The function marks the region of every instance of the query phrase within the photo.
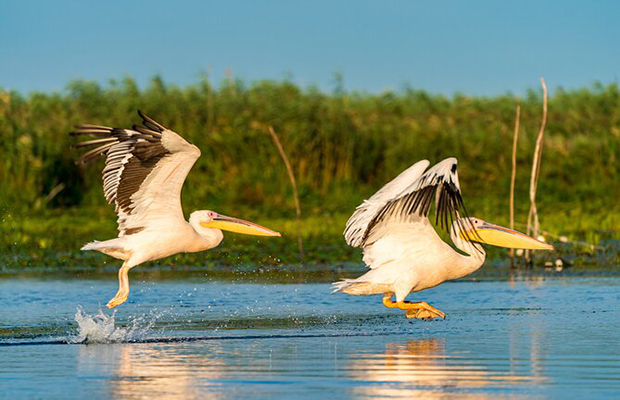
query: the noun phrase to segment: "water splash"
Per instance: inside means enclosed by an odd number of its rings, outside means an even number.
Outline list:
[[[161,315],[156,315],[137,317],[133,318],[126,326],[122,327],[115,324],[115,312],[110,315],[106,315],[100,307],[96,315],[91,315],[84,312],[81,306],[78,306],[75,316],[75,320],[78,325],[78,331],[76,336],[68,338],[68,343],[111,343],[132,342],[144,340],[147,336],[153,325]]]

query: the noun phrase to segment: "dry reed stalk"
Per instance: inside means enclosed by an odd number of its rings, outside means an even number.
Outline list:
[[[510,197],[510,228],[514,230],[514,197],[516,174],[516,160],[518,137],[519,132],[520,112],[520,106],[517,104],[516,109],[515,125],[513,138],[512,161],[512,172],[511,176]],[[509,256],[510,254],[510,261],[511,267],[515,267],[514,260],[514,249],[510,249]]]
[[[299,250],[300,260],[304,260],[303,243],[301,233],[301,210],[298,195],[296,182],[292,168],[279,139],[274,129],[270,126],[268,129],[271,136],[285,164],[288,174],[292,186],[296,210],[297,227],[298,245]]]
[[[210,63],[207,68],[207,78],[206,76],[208,90],[207,95],[206,103],[207,109],[207,132],[211,133],[213,129],[214,120],[213,93],[213,89],[210,78],[212,75],[212,68]]]
[[[546,83],[541,76],[541,83],[543,90],[543,113],[540,130],[537,137],[532,167],[529,195],[530,195],[530,207],[527,222],[527,234],[537,238],[539,229],[539,222],[537,209],[535,200],[537,187],[539,176],[542,153],[543,136],[547,118],[547,104],[548,96]],[[531,266],[532,262],[532,253],[527,249],[524,254],[526,265]]]
[[[40,209],[41,207],[46,205],[56,197],[61,191],[65,189],[66,185],[62,182],[57,185],[42,199],[38,199],[35,203],[34,208],[36,209]]]
[[[228,86],[230,90],[233,94],[236,94],[235,86],[234,81],[232,70],[233,69],[227,68],[225,70],[225,74]]]

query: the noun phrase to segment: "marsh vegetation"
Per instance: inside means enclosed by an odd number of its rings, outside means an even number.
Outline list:
[[[81,242],[115,236],[115,216],[101,194],[100,166],[77,167],[74,163],[76,152],[69,150],[73,140],[67,134],[77,123],[88,123],[129,127],[138,122],[136,110],[141,109],[198,146],[203,154],[189,176],[183,194],[184,211],[206,208],[244,217],[284,232],[280,241],[258,241],[227,237],[228,246],[201,256],[177,256],[177,263],[245,262],[269,265],[290,264],[298,261],[296,214],[289,178],[268,131],[273,126],[289,156],[296,179],[302,211],[304,244],[308,263],[359,261],[357,252],[346,247],[340,235],[345,222],[356,205],[413,162],[427,157],[433,163],[451,155],[458,157],[461,185],[470,214],[507,226],[515,105],[522,107],[518,143],[515,206],[516,228],[523,230],[529,205],[528,192],[532,156],[540,122],[542,94],[532,89],[522,99],[510,94],[493,97],[441,96],[410,88],[378,94],[344,91],[339,83],[330,94],[313,87],[302,88],[288,81],[261,81],[250,84],[234,79],[215,87],[205,78],[187,87],[170,86],[157,76],[144,89],[128,78],[102,85],[86,81],[72,81],[63,92],[22,94],[0,90],[0,201],[2,218],[0,242],[5,268],[39,264],[52,253],[67,263],[101,263],[99,256],[76,254]],[[620,223],[620,88],[615,84],[594,86],[576,90],[557,90],[549,95],[548,116],[537,198],[541,229],[550,241],[566,235],[573,253],[593,253],[616,247]],[[258,248],[266,250],[247,256],[247,247]]]

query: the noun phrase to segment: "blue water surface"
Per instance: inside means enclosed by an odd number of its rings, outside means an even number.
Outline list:
[[[524,279],[452,282],[411,296],[412,300],[424,300],[447,313],[447,319],[430,322],[407,320],[402,311],[383,308],[380,297],[331,294],[327,283],[273,284],[213,280],[209,277],[151,281],[132,281],[131,299],[114,314],[110,310],[98,311],[116,291],[115,279],[55,279],[51,277],[1,278],[0,282],[0,398],[186,398],[331,398],[590,398],[617,397],[620,389],[620,277],[528,277]]]

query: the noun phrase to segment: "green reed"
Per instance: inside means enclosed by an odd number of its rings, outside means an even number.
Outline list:
[[[452,155],[458,157],[461,185],[470,214],[507,224],[512,137],[515,104],[521,104],[521,131],[518,142],[516,193],[516,222],[524,222],[527,213],[530,164],[541,115],[541,94],[533,89],[521,100],[509,94],[492,97],[441,96],[410,88],[378,94],[337,90],[329,94],[314,87],[302,88],[288,81],[261,81],[250,84],[233,79],[215,87],[205,78],[184,88],[166,83],[158,76],[144,89],[128,78],[103,85],[86,81],[72,81],[63,92],[22,94],[0,90],[0,215],[4,216],[2,231],[6,234],[0,245],[18,248],[20,240],[38,248],[46,248],[45,235],[25,221],[56,219],[63,215],[91,215],[89,234],[103,230],[102,240],[114,234],[113,213],[105,207],[100,185],[101,164],[78,168],[74,163],[76,153],[69,148],[75,139],[66,135],[76,124],[87,123],[127,127],[140,121],[135,111],[139,108],[201,148],[202,156],[189,176],[182,196],[186,213],[196,209],[214,209],[227,214],[290,224],[296,217],[288,176],[266,129],[273,125],[289,157],[297,179],[303,218],[331,220],[326,232],[318,232],[336,241],[354,207],[402,170],[423,157],[434,163]],[[551,94],[538,195],[541,229],[590,241],[617,236],[620,225],[620,97],[618,84],[598,85],[576,90],[557,90]],[[68,226],[71,245],[84,238],[70,220],[60,220]],[[310,223],[304,234],[312,244],[313,229]],[[60,185],[64,188],[53,198],[49,194]],[[49,233],[58,231],[58,224],[51,224]]]

